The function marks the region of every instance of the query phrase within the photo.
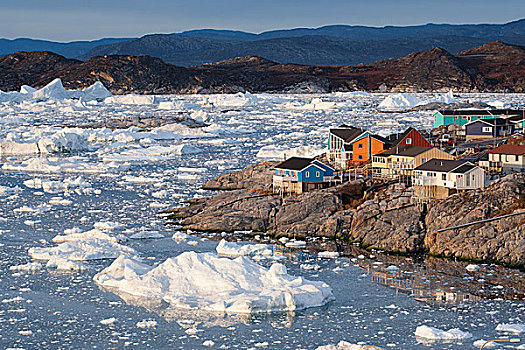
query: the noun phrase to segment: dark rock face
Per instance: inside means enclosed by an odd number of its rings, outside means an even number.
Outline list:
[[[488,187],[482,190],[453,195],[432,208],[426,217],[427,233],[425,239],[425,246],[429,249],[430,253],[464,258],[500,261],[511,264],[525,264],[525,215],[518,215],[487,223],[466,227],[461,229],[436,232],[440,229],[507,214],[525,211],[525,176],[517,174],[507,176],[495,182]]]
[[[42,51],[40,52],[20,52],[0,57],[0,90],[9,91],[19,90],[22,85],[39,86],[44,86],[60,75],[62,70],[80,63],[81,61],[66,58],[51,52]],[[50,77],[45,77],[47,75]]]
[[[0,90],[18,90],[23,83],[41,87],[59,76],[67,88],[84,88],[99,80],[114,94],[131,93],[233,93],[241,91],[320,92],[365,90],[404,91],[408,92],[453,90],[462,92],[473,91],[501,91],[518,92],[525,91],[525,47],[498,42],[488,44],[463,52],[455,56],[440,48],[413,53],[401,58],[389,59],[366,65],[349,66],[302,65],[276,62],[259,57],[239,57],[215,63],[192,66],[186,68],[174,66],[159,59],[147,56],[95,56],[84,62],[69,59],[47,52],[17,53],[0,57]]]
[[[379,193],[372,199],[365,202],[356,209],[350,232],[350,240],[361,242],[365,246],[372,248],[401,252],[416,252],[422,249],[422,245],[425,233],[423,217],[422,212],[420,208],[411,203],[412,189],[405,188],[404,184],[399,184],[388,187]]]
[[[197,230],[266,232],[273,235],[300,238],[316,236],[358,242],[364,247],[404,253],[419,253],[427,251],[432,254],[501,262],[523,266],[525,262],[525,214],[457,230],[453,230],[437,233],[438,229],[525,210],[525,175],[510,175],[495,182],[486,189],[455,194],[431,208],[428,213],[410,201],[413,189],[401,184],[391,185],[371,195],[365,202],[362,198],[365,187],[364,182],[360,180],[330,188],[282,198],[269,192],[271,164],[262,163],[231,174],[222,175],[208,182],[214,186],[228,188],[246,188],[219,193],[211,198],[194,201],[189,206],[172,210],[172,218],[182,218],[182,224],[185,228]]]

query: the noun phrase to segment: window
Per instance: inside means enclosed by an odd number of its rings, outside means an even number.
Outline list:
[[[316,173],[316,177],[319,178],[320,177],[320,173],[318,170]]]
[[[358,159],[361,160],[363,160],[363,155],[358,155]]]
[[[422,158],[422,164],[426,163],[427,159],[426,161],[426,158]]]
[[[359,143],[358,146],[359,149],[363,149],[363,144],[361,143]]]
[[[310,173],[307,171],[305,174],[308,179],[310,177]]]
[[[482,127],[482,132],[487,133],[491,133],[492,131],[492,127]]]
[[[412,139],[411,138],[407,138],[406,140],[406,144],[408,145],[412,144]]]
[[[295,172],[293,170],[291,173],[292,176],[295,176]]]
[[[445,181],[446,181],[447,175],[446,174],[442,174],[442,180]]]
[[[519,161],[519,156],[517,155],[515,155],[515,160],[516,162]]]

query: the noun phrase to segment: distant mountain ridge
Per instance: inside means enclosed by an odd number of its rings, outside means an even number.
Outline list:
[[[377,27],[342,25],[332,25],[315,28],[298,28],[268,31],[258,34],[240,31],[207,29],[193,30],[171,34],[149,34],[139,38],[109,38],[86,42],[82,41],[67,43],[28,39],[0,40],[0,54],[7,54],[19,51],[51,51],[67,57],[85,60],[95,56],[116,55],[146,55],[160,58],[167,62],[180,66],[188,66],[220,61],[237,57],[258,56],[282,63],[341,65],[369,64],[384,59],[402,57],[412,52],[426,50],[436,47],[441,47],[454,54],[472,47],[495,41],[500,41],[512,44],[525,45],[525,18],[504,24],[467,24],[463,25],[441,24],[429,24],[413,26],[393,26]]]
[[[39,88],[57,78],[61,78],[65,87],[69,89],[85,88],[100,80],[113,94],[132,93],[164,94],[171,93],[213,93],[258,92],[323,92],[363,90],[367,91],[400,92],[446,91],[450,89],[460,92],[525,92],[525,46],[513,45],[497,42],[492,42],[459,53],[455,55],[441,48],[415,52],[400,58],[383,60],[367,65],[302,65],[275,62],[261,57],[248,56],[188,67],[179,67],[149,56],[110,55],[93,57],[84,62],[79,60],[71,59],[49,52],[21,52],[0,57],[0,90],[11,91],[20,89],[20,85],[27,84]]]

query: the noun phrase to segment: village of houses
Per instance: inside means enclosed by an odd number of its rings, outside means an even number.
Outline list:
[[[414,201],[429,205],[454,193],[483,188],[502,175],[525,171],[525,110],[470,110],[441,110],[434,113],[434,128],[431,133],[432,137],[426,137],[419,131],[410,127],[404,133],[382,137],[360,128],[344,125],[329,130],[326,154],[315,158],[292,157],[276,165],[273,177],[273,191],[282,195],[298,194],[316,189],[326,188],[359,177],[370,179],[376,185],[401,182],[414,187]],[[454,130],[453,134],[445,133],[449,130]]]

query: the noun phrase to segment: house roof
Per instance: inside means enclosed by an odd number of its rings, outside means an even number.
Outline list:
[[[346,142],[348,142],[352,140],[363,133],[366,130],[359,128],[349,127],[345,125],[342,125],[341,127],[335,128],[330,129],[330,133],[342,139]]]
[[[410,157],[414,157],[418,155],[428,151],[432,149],[432,147],[414,146],[402,145],[398,145],[400,146],[395,146],[383,152],[376,155],[377,156],[383,156],[387,157],[391,155],[396,155]]]
[[[488,109],[476,110],[472,109],[464,110],[457,109],[459,110],[439,110],[438,112],[445,116],[446,115],[450,116],[454,116],[458,115],[459,116],[466,115],[470,116],[485,115],[503,115],[508,116],[515,115],[519,115],[524,116],[525,110],[500,109]]]
[[[443,172],[456,172],[463,173],[468,171],[475,167],[477,167],[468,161],[454,160],[433,159],[421,165],[414,169],[417,170],[430,171]]]
[[[486,153],[496,154],[517,155],[524,155],[525,153],[525,145],[518,145],[504,144],[489,151]]]
[[[482,119],[484,120],[479,119],[468,123],[465,125],[470,125],[476,123],[483,123],[488,125],[497,126],[502,126],[509,125],[510,123],[507,119],[503,118],[496,118],[492,119]]]
[[[395,146],[402,142],[412,131],[417,130],[412,127],[410,127],[407,129],[402,133],[398,134],[393,134],[391,135],[387,138],[392,145],[393,146]]]
[[[275,169],[291,170],[300,171],[306,168],[311,165],[313,165],[322,170],[327,171],[326,167],[327,168],[333,169],[327,166],[323,163],[313,158],[297,157],[292,157],[276,165]],[[324,165],[326,168],[322,167],[320,164]]]

